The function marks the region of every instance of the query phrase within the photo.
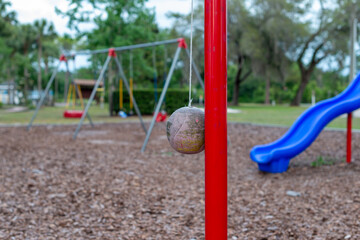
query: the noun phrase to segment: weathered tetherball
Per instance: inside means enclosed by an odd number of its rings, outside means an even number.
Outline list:
[[[194,107],[184,107],[175,111],[169,118],[167,122],[167,137],[170,144],[175,150],[181,153],[190,154],[200,153],[204,150],[205,144],[205,116],[204,111],[198,108]]]

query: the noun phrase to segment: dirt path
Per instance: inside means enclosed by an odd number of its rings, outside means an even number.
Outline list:
[[[188,156],[176,153],[170,148],[165,135],[165,124],[157,124],[149,143],[147,152],[140,154],[144,134],[138,123],[96,125],[94,129],[86,125],[76,141],[72,140],[73,126],[34,127],[28,134],[24,127],[0,128],[0,239],[75,239],[198,239],[204,239],[204,154]],[[354,134],[354,164],[348,165],[343,162],[345,157],[345,132],[325,131],[307,151],[292,161],[290,170],[283,174],[270,175],[259,172],[256,165],[247,156],[252,145],[273,141],[287,129],[234,124],[229,124],[230,143],[228,163],[229,181],[228,231],[231,239],[360,239],[360,134]],[[334,161],[332,166],[311,167],[311,163],[319,158]],[[294,197],[287,194],[289,190],[297,192],[301,195]]]

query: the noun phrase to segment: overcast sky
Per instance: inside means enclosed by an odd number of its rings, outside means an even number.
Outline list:
[[[31,23],[37,19],[44,18],[53,22],[55,26],[57,32],[61,34],[66,33],[72,33],[66,28],[67,20],[55,14],[55,7],[59,7],[62,11],[67,9],[68,1],[62,0],[9,0],[12,4],[11,9],[16,10],[18,19],[22,23]],[[154,7],[156,11],[157,22],[159,23],[160,27],[169,27],[172,23],[166,17],[166,13],[170,11],[184,13],[190,12],[190,0],[149,0],[146,4],[147,7]],[[82,25],[83,30],[88,30],[93,25],[89,24],[87,25]]]

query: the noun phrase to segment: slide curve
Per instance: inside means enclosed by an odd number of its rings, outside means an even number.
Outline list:
[[[287,132],[279,139],[271,143],[263,145],[259,145],[252,148],[250,155],[251,159],[257,163],[260,170],[262,171],[274,173],[280,173],[287,170],[290,160],[310,146],[327,124],[340,115],[352,112],[360,107],[360,73],[343,92],[332,98],[319,102],[302,113]]]

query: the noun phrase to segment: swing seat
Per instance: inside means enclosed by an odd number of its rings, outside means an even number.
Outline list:
[[[166,121],[167,117],[167,115],[168,114],[164,113],[159,112],[156,118],[156,122],[162,122]]]
[[[83,110],[65,110],[63,114],[63,117],[66,118],[81,118],[84,112]]]

